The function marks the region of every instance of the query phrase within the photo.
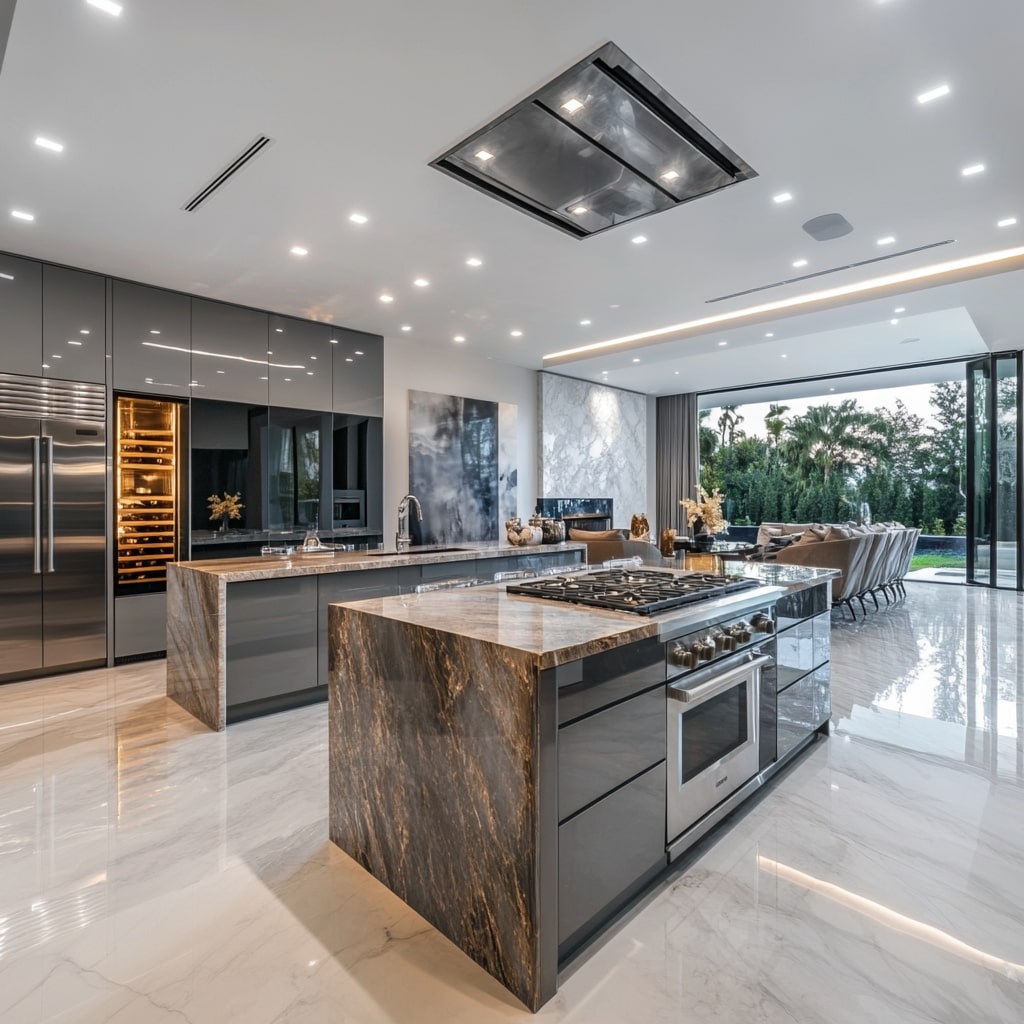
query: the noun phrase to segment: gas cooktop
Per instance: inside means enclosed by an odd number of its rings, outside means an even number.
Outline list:
[[[608,569],[591,573],[538,578],[508,585],[507,593],[648,615],[692,603],[716,598],[761,586],[756,579],[697,573],[680,574],[642,569]]]

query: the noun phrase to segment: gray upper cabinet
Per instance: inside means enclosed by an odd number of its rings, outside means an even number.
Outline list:
[[[340,328],[333,328],[331,334],[334,344],[333,379],[333,411],[373,417],[382,417],[384,388],[383,371],[383,338],[377,335]]]
[[[332,407],[332,353],[335,346],[331,344],[332,330],[329,325],[272,314],[269,318],[269,402],[270,406],[330,412]]]
[[[42,376],[104,384],[106,375],[106,279],[100,275],[44,264],[42,275]]]
[[[190,393],[190,296],[115,280],[112,284],[112,323],[113,385],[116,390],[152,394],[167,397],[188,398]]]
[[[38,262],[0,254],[0,372],[37,376],[46,372],[41,368],[42,306],[42,267]]]
[[[191,389],[194,397],[246,403],[250,405],[268,405],[269,381],[268,351],[273,348],[268,342],[268,313],[204,299],[192,298],[192,367]]]

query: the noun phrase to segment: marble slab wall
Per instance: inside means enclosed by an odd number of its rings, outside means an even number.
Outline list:
[[[538,494],[542,496],[568,495],[610,497],[613,501],[615,527],[628,527],[633,513],[648,512],[646,439],[647,433],[646,396],[640,394],[542,371],[539,375],[539,469]]]

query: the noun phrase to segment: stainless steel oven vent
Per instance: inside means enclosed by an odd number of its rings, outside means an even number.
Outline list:
[[[757,175],[752,168],[612,43],[608,43],[433,161],[432,166],[575,237],[584,238],[632,220],[666,210]]]

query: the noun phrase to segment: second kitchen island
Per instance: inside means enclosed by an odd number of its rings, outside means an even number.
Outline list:
[[[559,967],[664,870],[670,860],[717,823],[828,725],[827,633],[821,635],[832,572],[805,569],[748,590],[650,616],[545,601],[509,593],[503,585],[363,601],[329,607],[329,837],[535,1011],[555,993]],[[719,738],[724,745],[754,745],[753,764],[731,792],[681,832],[666,819],[693,751],[693,773],[716,787],[730,772],[698,735],[701,715],[693,715],[682,765],[674,754],[681,699],[670,692],[689,671],[710,696],[719,696],[719,682],[705,684],[709,663],[720,657],[724,676],[743,677],[747,693],[723,698],[735,702],[719,719],[743,717],[745,744]],[[784,709],[776,702],[775,603],[781,597],[790,619],[819,624],[817,644],[810,624],[793,632],[798,658],[816,664]]]

